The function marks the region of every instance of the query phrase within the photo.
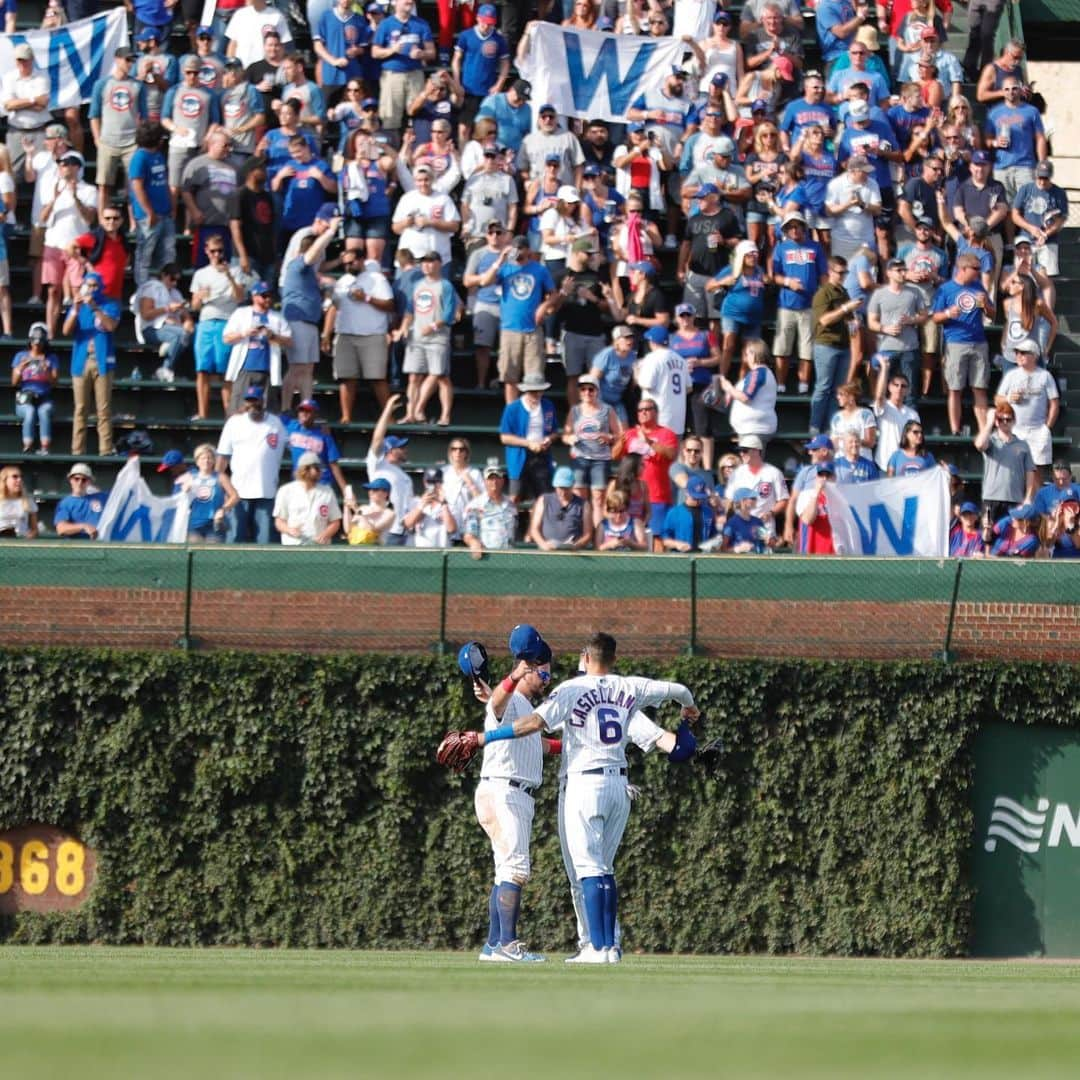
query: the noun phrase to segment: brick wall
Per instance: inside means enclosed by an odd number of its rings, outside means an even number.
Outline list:
[[[432,651],[440,640],[440,597],[432,594],[393,594],[325,591],[255,592],[221,590],[194,593],[191,608],[191,631],[195,647],[311,651]],[[939,655],[946,638],[950,605],[942,602],[703,600],[697,604],[698,652],[715,657],[801,657],[827,659],[926,659]],[[623,655],[668,656],[684,652],[690,641],[691,605],[688,600],[566,598],[510,596],[450,596],[446,613],[446,640],[455,645],[474,637],[500,646],[510,625],[523,619],[537,624],[559,652],[573,652],[589,632],[601,628],[616,635]],[[182,590],[131,588],[70,588],[18,586],[0,588],[0,645],[46,645],[175,648],[184,635],[185,596]],[[1076,661],[1080,654],[1080,609],[1074,605],[959,602],[955,615],[951,652],[958,659]]]

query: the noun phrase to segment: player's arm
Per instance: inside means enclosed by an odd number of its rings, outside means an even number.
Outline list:
[[[511,698],[515,692],[518,684],[532,669],[527,661],[521,659],[515,666],[511,673],[498,683],[492,690],[490,701],[492,711],[496,718],[502,717]]]
[[[482,747],[491,742],[521,738],[533,734],[542,730],[545,724],[543,717],[539,713],[534,712],[515,721],[511,724],[505,724],[491,731],[478,733],[478,745]]]

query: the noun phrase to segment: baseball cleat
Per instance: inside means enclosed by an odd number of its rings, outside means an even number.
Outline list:
[[[494,947],[485,942],[478,956],[478,960],[482,962],[491,962],[495,960],[494,953]]]
[[[545,956],[527,951],[519,939],[504,945],[497,946],[493,951],[491,959],[498,962],[536,963],[545,962]]]
[[[622,951],[620,947],[614,946],[605,950],[608,964],[617,964],[621,963],[622,957]]]
[[[585,946],[575,955],[566,959],[565,963],[590,964],[608,964],[607,949],[596,950],[591,944]]]

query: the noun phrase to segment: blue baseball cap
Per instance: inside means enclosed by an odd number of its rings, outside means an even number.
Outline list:
[[[1038,512],[1032,504],[1025,504],[1009,510],[1009,516],[1014,520],[1033,520],[1039,516]]]
[[[574,474],[572,469],[567,466],[561,466],[555,470],[552,482],[555,488],[572,488],[574,485]]]
[[[167,452],[164,456],[156,471],[160,473],[167,471],[171,468],[184,464],[184,456],[182,452],[174,449]]]
[[[560,154],[556,153],[546,155],[545,164],[562,164],[562,158]]]
[[[392,489],[389,481],[385,478],[379,477],[372,481],[364,484],[363,487],[368,490],[377,490],[384,491],[389,493]]]
[[[297,410],[307,410],[315,412],[319,412],[319,407],[317,403],[314,399],[305,399],[300,402],[297,407]]]
[[[272,291],[271,287],[266,281],[257,281],[251,286],[250,290],[251,296],[262,295],[270,295]]]
[[[825,462],[819,463],[816,470],[818,475],[835,475],[835,468],[832,462]]]
[[[495,6],[491,4],[484,4],[479,7],[476,14],[478,20],[489,20],[493,22],[497,22],[497,11]]]
[[[641,272],[651,276],[656,273],[656,267],[652,262],[647,260],[642,260],[629,264],[628,269]]]
[[[714,22],[726,22],[730,24],[732,20],[731,16],[726,10],[718,9],[715,14],[713,20]]]
[[[458,654],[458,664],[462,673],[469,677],[486,679],[488,657],[483,644],[479,642],[473,641],[463,645]]]
[[[811,451],[825,449],[834,450],[832,441],[829,436],[822,434],[818,434],[804,444],[804,450]]]
[[[602,175],[603,171],[600,165],[596,163],[590,163],[583,168],[583,177],[594,177]]]
[[[361,102],[361,109],[364,110],[371,108],[377,108],[379,104],[378,99],[373,97],[366,97]]]
[[[627,123],[626,128],[627,132],[640,132],[645,130],[645,124],[638,121]]]
[[[962,504],[959,511],[960,515],[967,514],[979,514],[980,511],[978,505],[971,501],[967,501]]]
[[[669,340],[669,334],[667,328],[660,326],[655,326],[648,329],[643,336],[646,341],[662,345],[667,344]]]
[[[90,284],[97,288],[103,286],[103,278],[96,272],[91,271],[84,274],[82,281],[85,284]]]
[[[538,116],[547,113],[557,114],[557,109],[552,103],[543,103],[538,110]]]
[[[700,199],[710,195],[714,195],[719,194],[719,190],[713,183],[707,183],[701,185],[691,197],[693,199]]]
[[[316,220],[328,221],[340,215],[340,210],[336,203],[328,202],[324,202],[319,208],[315,216]]]
[[[740,502],[745,499],[757,499],[757,493],[754,489],[746,487],[742,487],[734,491],[733,498],[733,502]]]
[[[148,26],[141,30],[136,37],[136,42],[141,43],[153,40],[160,40],[161,32],[153,27]]]
[[[212,38],[214,33],[212,27],[208,25],[202,25],[197,28],[196,34],[196,38],[203,37]]]
[[[686,495],[697,500],[704,500],[709,498],[712,493],[708,484],[702,476],[692,476],[689,481],[686,488]]]
[[[401,448],[408,444],[409,440],[407,437],[389,435],[384,438],[384,445],[385,449],[389,450]]]
[[[262,386],[253,385],[248,387],[244,395],[244,401],[263,401],[265,394]]]
[[[512,630],[509,636],[508,647],[515,659],[525,659],[534,660],[538,658],[544,644],[543,639],[535,627],[529,624],[518,624]]]

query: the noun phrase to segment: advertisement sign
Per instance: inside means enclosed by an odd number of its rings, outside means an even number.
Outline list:
[[[975,743],[973,883],[976,890],[972,952],[978,956],[1080,957],[1080,800],[1080,732],[1073,729],[992,724],[982,728]]]

